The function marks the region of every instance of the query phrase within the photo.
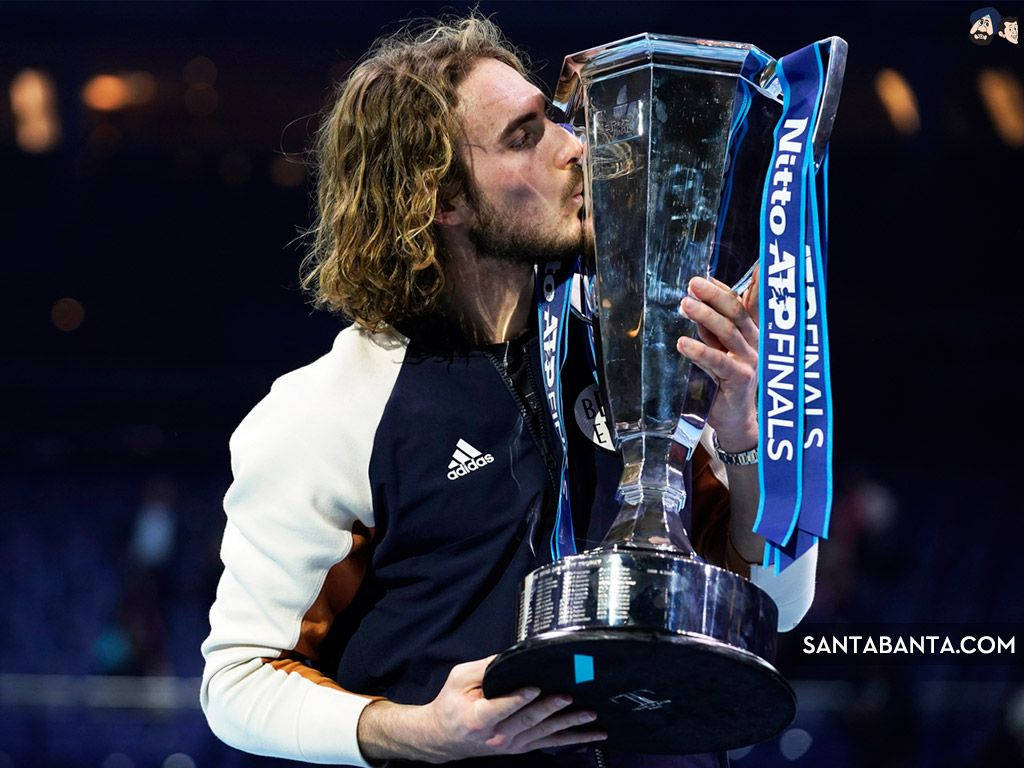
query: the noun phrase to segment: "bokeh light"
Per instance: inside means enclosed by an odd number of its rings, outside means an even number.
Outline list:
[[[279,186],[286,188],[296,188],[302,186],[306,176],[305,167],[298,159],[286,156],[278,155],[272,160],[270,173],[273,182]]]
[[[212,60],[205,56],[196,56],[187,62],[183,69],[183,77],[186,83],[192,86],[201,85],[213,85],[217,76],[217,70],[216,66]]]
[[[209,116],[216,111],[218,104],[218,96],[216,91],[211,85],[203,83],[191,86],[185,93],[185,107],[189,114],[199,117]]]
[[[913,134],[919,131],[921,126],[917,102],[914,92],[902,74],[892,69],[882,69],[875,78],[875,90],[896,130],[904,134]]]
[[[1016,147],[1024,146],[1024,88],[1014,74],[1005,70],[983,69],[978,78],[978,89],[987,111],[1000,138],[1008,145]]]
[[[173,753],[166,758],[162,764],[162,768],[196,768],[196,764],[192,757],[184,753]]]
[[[104,112],[116,111],[131,106],[145,104],[153,100],[157,90],[157,82],[152,74],[142,71],[137,71],[124,74],[103,74],[95,75],[86,82],[81,94],[82,100],[89,108]]]
[[[782,734],[779,740],[779,747],[780,751],[785,758],[792,761],[800,759],[810,748],[813,742],[813,738],[809,732],[800,728],[791,728]]]
[[[77,299],[66,297],[58,300],[51,306],[51,320],[54,326],[61,331],[68,332],[77,330],[84,320],[84,307]]]
[[[93,76],[82,89],[82,100],[89,108],[101,111],[111,111],[121,109],[129,104],[131,93],[126,80],[119,76],[107,74]]]
[[[61,128],[57,110],[57,97],[55,85],[51,77],[42,71],[31,69],[23,69],[12,80],[9,90],[10,109],[15,119],[15,136],[18,146],[24,151],[35,154],[43,153],[55,147],[61,138]]]

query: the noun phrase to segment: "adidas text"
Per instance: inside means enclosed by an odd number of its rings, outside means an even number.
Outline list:
[[[486,454],[467,460],[469,461],[460,464],[448,472],[447,476],[450,480],[454,480],[460,477],[468,475],[470,472],[483,467],[493,462],[495,458],[490,454]]]

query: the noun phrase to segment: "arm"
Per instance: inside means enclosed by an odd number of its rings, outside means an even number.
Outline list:
[[[727,452],[742,452],[756,446],[758,441],[756,406],[758,343],[756,278],[747,294],[739,298],[723,284],[694,277],[689,286],[690,294],[681,304],[682,312],[697,323],[699,341],[683,337],[678,341],[677,349],[714,377],[719,384],[718,394],[707,420],[709,426],[716,430],[720,446]],[[728,490],[730,502],[729,520],[725,537],[725,559],[729,567],[746,576],[772,596],[779,608],[779,627],[782,632],[792,629],[805,614],[813,600],[817,547],[813,548],[779,575],[760,567],[765,539],[752,531],[759,500],[759,484],[756,466],[724,466],[709,447],[710,467]],[[750,565],[747,573],[733,565],[738,561]]]
[[[568,694],[538,698],[539,688],[525,688],[495,699],[484,699],[482,691],[483,673],[494,656],[454,666],[442,689],[433,701],[423,706],[402,705],[384,699],[366,707],[358,726],[359,741],[367,758],[419,760],[434,763],[466,758],[519,754],[535,750],[603,740],[607,735],[600,731],[568,730],[592,722],[597,716],[591,711],[562,711],[573,702]]]
[[[211,633],[202,646],[205,662],[200,701],[213,732],[230,745],[254,753],[312,762],[368,766],[373,759],[406,758],[439,762],[457,757],[518,752],[600,739],[601,733],[565,730],[592,720],[587,712],[562,712],[570,700],[523,690],[487,701],[480,687],[488,659],[456,666],[436,699],[424,706],[407,706],[345,690],[314,669],[320,645],[331,626],[355,595],[366,571],[374,524],[368,467],[373,437],[399,369],[401,350],[393,345],[368,346],[355,331],[344,331],[330,355],[277,381],[268,396],[244,420],[231,439],[233,482],[225,498],[227,521],[221,553],[225,568],[210,615]]]
[[[338,478],[336,449],[309,421],[309,409],[284,386],[274,390],[243,422],[231,440],[234,480],[224,500],[228,518],[221,550],[225,568],[210,615],[211,631],[202,648],[206,662],[201,691],[201,703],[213,733],[232,746],[254,753],[308,761],[368,765],[358,746],[356,727],[361,712],[374,698],[345,690],[310,666],[336,614],[352,599],[364,573],[373,520],[359,509],[358,494],[345,487],[345,478]]]

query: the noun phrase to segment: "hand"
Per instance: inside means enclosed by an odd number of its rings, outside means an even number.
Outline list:
[[[743,297],[739,297],[720,281],[694,277],[689,283],[689,294],[681,303],[682,313],[696,322],[699,340],[683,337],[677,341],[677,350],[718,381],[718,391],[707,420],[716,431],[721,449],[731,452],[741,452],[756,446],[758,438],[756,399],[759,331],[757,322],[758,276],[755,270],[754,279]]]
[[[524,688],[507,695],[491,699],[484,698],[482,690],[483,674],[492,657],[454,666],[442,688],[433,702],[419,707],[395,704],[384,700],[367,705],[358,724],[358,738],[363,755],[368,759],[411,759],[437,763],[472,757],[522,753],[538,749],[602,740],[607,735],[599,731],[571,731],[567,730],[594,721],[595,713],[584,711],[564,712],[571,702],[569,695],[540,696],[537,688]]]

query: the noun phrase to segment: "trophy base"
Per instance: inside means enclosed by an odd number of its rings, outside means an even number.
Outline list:
[[[523,585],[516,644],[491,661],[483,678],[483,695],[493,698],[527,686],[538,686],[544,694],[571,693],[575,708],[593,710],[599,718],[584,728],[607,731],[609,748],[653,754],[690,754],[722,751],[760,742],[782,731],[795,717],[796,701],[793,690],[772,665],[776,642],[777,608],[769,596],[745,578],[729,571],[678,553],[613,545],[567,557],[529,573]]]
[[[531,685],[540,687],[543,693],[571,693],[574,709],[592,709],[599,718],[582,728],[604,730],[609,738],[599,745],[618,750],[657,754],[691,754],[721,751],[760,742],[775,735],[794,720],[796,701],[792,688],[770,664],[752,654],[704,637],[615,629],[557,632],[527,640],[500,654],[488,667],[483,685],[485,696],[494,697]],[[593,679],[576,683],[577,658],[589,658],[595,673]]]

